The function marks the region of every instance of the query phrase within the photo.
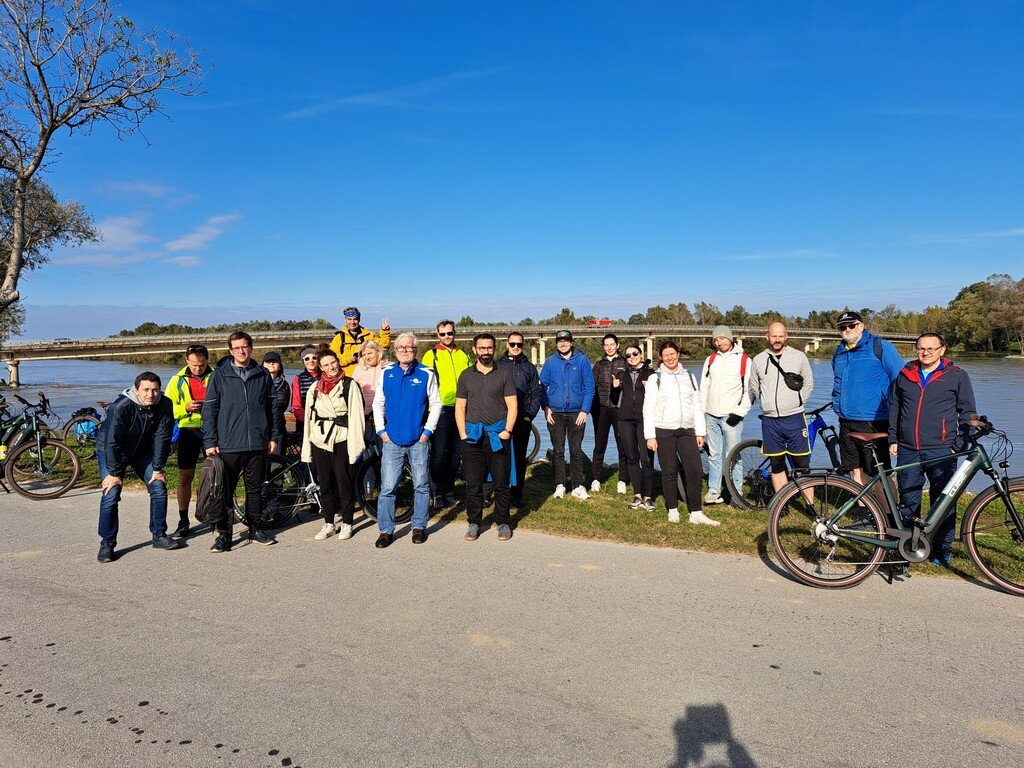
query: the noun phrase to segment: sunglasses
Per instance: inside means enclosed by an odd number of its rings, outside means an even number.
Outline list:
[[[312,355],[307,355],[301,358],[305,362],[318,359],[316,358],[318,357],[314,354],[310,354]]]
[[[209,353],[207,347],[200,345],[191,345],[187,347],[186,354],[189,355],[197,354],[202,356],[209,357]]]
[[[626,357],[629,358],[640,357],[640,353],[635,351],[633,352],[627,352]]]
[[[440,332],[439,330],[438,335],[440,337],[454,337],[455,333],[453,332]]]
[[[854,329],[857,325],[857,323],[853,323],[849,324],[840,324],[838,327],[839,331],[845,331]]]
[[[513,342],[509,341],[507,343],[510,348],[521,348],[525,345],[524,344],[523,342]]]

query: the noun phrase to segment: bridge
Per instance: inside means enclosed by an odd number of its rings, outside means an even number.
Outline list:
[[[61,339],[12,343],[0,348],[0,360],[6,361],[9,374],[9,386],[19,386],[19,364],[24,361],[41,360],[120,358],[133,355],[182,354],[188,345],[198,343],[208,347],[214,360],[228,352],[227,336],[222,332],[191,335],[118,336],[96,339]],[[701,325],[619,325],[597,326],[461,326],[456,329],[459,338],[468,339],[480,332],[490,332],[500,340],[513,330],[522,333],[530,348],[531,360],[536,364],[542,364],[557,332],[564,329],[571,330],[575,339],[600,338],[610,332],[616,334],[620,340],[640,343],[645,349],[648,359],[653,359],[654,341],[659,338],[710,338],[713,326]],[[300,348],[310,343],[329,342],[334,333],[322,330],[251,332],[256,352]],[[816,351],[824,343],[838,340],[837,330],[833,329],[794,328],[789,329],[790,339],[803,341],[807,352]],[[736,327],[732,329],[737,339],[760,338],[766,333],[763,326],[753,327]],[[435,338],[435,327],[411,329],[423,347]],[[895,343],[914,343],[917,334],[886,334],[886,338]]]

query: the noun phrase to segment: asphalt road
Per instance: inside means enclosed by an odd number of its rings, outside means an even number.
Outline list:
[[[426,545],[413,546],[406,535],[385,551],[374,550],[375,528],[362,528],[350,541],[313,542],[317,521],[284,531],[275,547],[242,546],[225,555],[210,554],[210,535],[195,536],[181,552],[149,548],[145,495],[127,495],[122,505],[121,558],[110,566],[96,564],[96,493],[81,493],[48,503],[0,497],[0,765],[15,766],[644,766],[1019,766],[1024,763],[1024,601],[968,581],[915,578],[891,585],[877,577],[852,590],[827,592],[796,585],[756,558],[710,555],[564,539],[522,531],[503,544],[491,527],[476,544],[462,541],[462,520],[434,532]]]

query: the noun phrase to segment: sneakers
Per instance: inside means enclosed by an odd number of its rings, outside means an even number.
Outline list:
[[[623,495],[627,493],[627,487],[625,482],[621,480],[617,482],[616,488],[616,492]]]
[[[464,536],[464,540],[469,541],[476,541],[479,535],[480,526],[476,524],[469,524],[466,532]]]
[[[556,487],[552,497],[556,499],[564,498],[566,491],[564,485],[559,484]]]
[[[709,490],[704,499],[704,504],[710,505],[725,503],[719,491]]]
[[[454,492],[450,492],[445,494],[443,502],[446,507],[456,506],[459,502],[458,495]]]
[[[628,504],[628,508],[633,510],[637,510],[643,508],[644,504],[642,499],[640,496],[636,496],[633,501]]]
[[[276,543],[276,539],[257,527],[253,526],[248,529],[248,541],[258,543],[262,545],[268,546]]]
[[[655,505],[651,499],[644,499],[643,503],[643,507],[645,511],[652,512],[656,510]]]
[[[601,491],[601,483],[596,479],[591,482],[590,490],[593,494]]]
[[[176,550],[182,547],[180,542],[165,535],[153,539],[152,544],[154,548],[166,550]]]
[[[574,488],[571,494],[574,497],[582,500],[590,498],[585,488],[581,485]]]
[[[98,563],[110,563],[115,559],[114,554],[114,549],[113,545],[101,543],[97,557]]]
[[[719,526],[720,522],[707,517],[702,511],[691,511],[689,515],[689,521],[691,524],[698,525]]]
[[[171,535],[172,536],[178,538],[184,538],[189,534],[190,528],[187,518],[183,518]]]
[[[221,553],[230,551],[232,544],[230,536],[222,533],[217,535],[213,544],[211,547],[210,551],[214,553]]]
[[[497,537],[499,541],[506,541],[512,538],[512,531],[509,525],[505,524],[498,525],[498,535]]]
[[[681,518],[677,509],[672,509],[668,511],[668,521],[671,523],[679,523]]]
[[[351,538],[353,534],[353,524],[342,523],[341,525],[337,527],[338,533],[337,538],[340,540],[346,540]]]
[[[334,523],[325,523],[319,532],[314,536],[314,540],[320,541],[325,540],[331,536],[336,532],[337,528]]]
[[[930,559],[930,564],[950,569],[951,567],[949,556],[943,553],[935,553]]]

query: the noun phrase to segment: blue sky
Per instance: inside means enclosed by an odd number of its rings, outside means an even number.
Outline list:
[[[102,244],[60,252],[21,285],[28,311],[24,338],[105,335],[147,320],[196,324],[263,318],[340,317],[340,307],[356,302],[371,325],[384,313],[397,325],[429,325],[442,316],[511,321],[549,316],[565,305],[582,314],[625,316],[657,303],[704,301],[796,313],[839,305],[918,308],[948,301],[960,287],[998,271],[1024,277],[1024,15],[1014,2],[508,2],[219,2],[136,0],[122,4],[124,16],[186,35],[216,64],[197,99],[167,99],[169,119],[150,118],[142,137],[119,141],[106,129],[56,142],[61,156],[46,173],[60,197],[83,202],[105,232]]]

